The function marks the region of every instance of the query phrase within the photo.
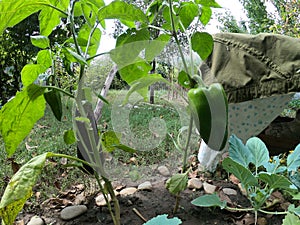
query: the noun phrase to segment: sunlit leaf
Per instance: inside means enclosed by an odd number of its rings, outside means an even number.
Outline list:
[[[231,173],[240,180],[240,181],[245,187],[248,186],[254,186],[258,185],[258,181],[249,170],[240,164],[234,161],[230,158],[225,158],[222,163],[223,168],[228,172]]]
[[[4,105],[0,112],[0,131],[2,136],[5,143],[5,149],[9,158],[13,154],[18,146],[21,142],[29,133],[33,127],[36,122],[44,115],[45,105],[45,100],[43,96],[44,88],[31,84],[22,91],[17,93],[15,97]]]
[[[52,61],[51,54],[50,50],[42,50],[38,52],[37,58],[37,62],[39,65],[43,65],[45,68],[49,68],[52,64]]]
[[[195,3],[191,2],[184,2],[181,7],[179,11],[179,16],[182,23],[185,29],[189,27],[189,26],[198,15],[199,14],[199,10],[197,5]]]
[[[13,224],[18,214],[22,209],[25,203],[32,193],[32,189],[36,182],[38,177],[42,171],[45,161],[49,154],[50,153],[44,153],[33,158],[21,167],[15,175],[11,179],[7,186],[1,199],[0,206],[0,216],[6,225],[10,225],[8,224]]]
[[[203,25],[207,25],[210,20],[212,15],[212,11],[210,7],[205,7],[204,5],[201,9],[201,13],[200,20],[201,21]]]
[[[144,225],[178,225],[182,224],[182,221],[176,217],[172,218],[167,218],[168,215],[164,214],[165,215],[159,215],[155,217],[143,224]]]
[[[45,36],[39,35],[35,36],[32,36],[30,37],[31,41],[32,44],[37,47],[44,49],[50,47],[50,45],[49,38]]]
[[[201,207],[211,207],[216,206],[222,208],[220,209],[224,209],[226,206],[226,201],[221,201],[221,199],[215,194],[211,194],[209,195],[204,195],[199,197],[195,199],[191,202],[192,204]]]
[[[49,36],[52,32],[55,27],[60,24],[60,17],[61,13],[52,7],[47,6],[43,8],[39,15],[39,22],[40,20],[39,26],[40,30],[40,34],[45,36]]]
[[[104,19],[121,19],[129,21],[134,21],[147,22],[147,18],[146,16],[141,9],[137,7],[132,4],[127,4],[126,2],[120,1],[113,1],[108,5],[101,8],[98,13],[98,17],[99,21],[103,20]]]
[[[214,0],[196,0],[194,1],[198,4],[200,4],[207,7],[221,8],[221,6]]]
[[[145,52],[145,58],[147,61],[151,61],[162,52],[162,51],[169,42],[170,40],[170,36],[165,34],[161,34],[154,40],[148,41],[148,43],[150,44],[146,45]]]
[[[120,143],[121,134],[113,131],[106,131],[108,132],[104,132],[101,136],[101,141],[103,149],[108,152],[112,152],[116,149],[116,145],[119,145]]]
[[[27,86],[31,84],[37,79],[40,74],[44,73],[47,69],[48,68],[44,66],[39,64],[28,64],[24,66],[21,72],[21,76],[22,84],[25,86]]]
[[[62,50],[62,54],[64,54],[66,58],[66,60],[70,61],[71,62],[79,62],[81,64],[87,64],[86,60],[80,55],[72,50],[68,48],[63,48]]]
[[[182,174],[175,174],[170,178],[168,179],[166,183],[166,187],[169,191],[171,193],[175,195],[182,191],[186,189],[188,181],[188,174],[186,173]]]
[[[192,48],[193,50],[198,53],[202,60],[205,60],[211,53],[213,49],[213,45],[214,45],[212,36],[209,34],[205,32],[196,32],[191,36]]]

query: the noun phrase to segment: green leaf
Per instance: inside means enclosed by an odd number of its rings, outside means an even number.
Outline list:
[[[113,1],[108,5],[101,8],[98,13],[98,17],[99,21],[106,19],[117,19],[121,20],[134,21],[147,22],[147,18],[146,16],[141,9],[131,4],[128,4],[122,1]]]
[[[182,71],[179,72],[178,77],[178,82],[181,86],[186,88],[190,88],[190,83],[188,75],[186,72],[182,70]]]
[[[269,152],[264,142],[260,139],[256,137],[253,137],[249,139],[248,140],[246,143],[246,146],[252,154],[251,161],[257,168],[260,166],[264,165],[267,162],[269,162]]]
[[[98,11],[92,4],[86,3],[81,3],[82,11],[85,19],[87,23],[90,27],[93,27],[96,21],[97,17],[97,11]]]
[[[152,68],[152,66],[148,63],[144,61],[140,61],[122,68],[120,69],[119,67],[119,72],[121,76],[121,78],[129,84],[131,84],[135,81],[143,77],[145,77],[149,75],[149,72]]]
[[[63,48],[62,50],[62,54],[64,54],[66,58],[66,60],[70,61],[71,62],[79,62],[81,64],[86,64],[87,66],[87,63],[85,59],[80,55],[72,50],[68,48]]]
[[[143,224],[144,225],[177,225],[182,224],[182,221],[176,217],[169,219],[166,217],[169,215],[164,214],[163,215],[159,215],[155,217]]]
[[[253,161],[251,152],[248,148],[248,147],[243,144],[242,141],[233,134],[233,135],[230,136],[229,141],[229,157],[236,162],[247,168],[250,162]]]
[[[298,192],[298,193],[293,195],[293,200],[300,200],[300,192]]]
[[[30,36],[31,42],[34,46],[44,49],[47,48],[51,47],[50,46],[49,38],[45,36],[39,35],[35,36]]]
[[[185,174],[175,174],[170,178],[168,179],[166,183],[166,187],[169,191],[170,193],[175,195],[182,191],[186,189],[188,181],[188,173],[183,173]]]
[[[212,194],[210,195],[204,195],[197,198],[192,201],[191,203],[196,206],[203,207],[210,207],[217,206],[223,209],[226,207],[226,201],[221,201],[221,200],[216,194]]]
[[[201,9],[201,13],[200,20],[203,25],[207,25],[210,20],[212,15],[212,11],[210,7],[206,7],[204,5]]]
[[[50,50],[42,50],[38,52],[37,58],[37,62],[39,65],[43,65],[45,68],[49,68],[52,64],[52,61],[51,54]]]
[[[60,24],[60,17],[61,13],[52,7],[47,6],[43,8],[39,15],[39,20],[40,34],[45,36],[49,36],[52,32],[55,27]],[[59,2],[58,0],[57,2]]]
[[[296,171],[300,166],[300,144],[298,144],[295,149],[292,153],[288,155],[287,160],[287,170],[290,171]]]
[[[3,0],[1,1],[0,2],[0,33],[4,33],[3,32],[7,27],[11,27],[17,24],[32,14],[44,8],[44,4],[50,3],[48,1],[48,0],[14,0],[15,1],[9,0]]]
[[[44,73],[47,69],[48,68],[44,66],[39,64],[28,64],[24,66],[21,72],[21,77],[22,83],[24,86],[28,86],[34,82],[40,74]]]
[[[296,207],[295,206],[294,204],[290,204],[288,208],[288,211],[292,213],[293,213],[299,217],[300,217],[300,206]]]
[[[76,142],[76,140],[75,135],[73,130],[67,130],[64,132],[64,136],[63,138],[65,143],[68,144],[72,144]]]
[[[153,84],[157,82],[163,82],[168,84],[168,81],[165,79],[159,74],[147,74],[149,75],[140,78],[131,83],[131,85],[130,89],[127,93],[125,98],[123,104],[126,104],[128,101],[131,94],[135,92],[148,87]]]
[[[28,162],[21,167],[16,174],[12,177],[5,190],[0,203],[0,216],[4,222],[4,224],[13,224],[18,214],[22,209],[26,201],[32,194],[32,189],[36,182],[38,177],[42,171],[45,161],[49,154],[50,153],[44,153],[33,158]]]
[[[284,219],[283,218],[283,222],[282,225],[300,225],[300,221],[299,217],[298,217],[293,214],[288,212]]]
[[[122,150],[129,153],[135,153],[136,151],[136,150],[128,146],[121,144],[114,144],[111,146]]]
[[[217,8],[221,8],[221,6],[214,0],[196,0],[194,1],[198,4],[201,4],[202,6],[211,7]]]
[[[268,184],[268,188],[271,189],[279,189],[284,190],[284,189],[288,190],[291,188],[292,184],[287,178],[281,175],[275,174],[271,174],[263,172],[261,172],[258,176],[258,178]]]
[[[169,6],[165,6],[167,7],[164,7],[163,12],[163,17],[165,21],[165,22],[162,26],[163,29],[171,31],[173,30],[171,20],[170,14],[170,10]],[[175,30],[176,32],[178,29],[179,21],[179,17],[177,16],[173,13],[174,24]]]
[[[117,133],[113,131],[106,131],[108,132],[104,132],[101,136],[101,143],[104,150],[108,152],[113,152],[116,148],[116,146],[120,145],[121,133]]]
[[[192,36],[191,38],[192,48],[194,51],[198,53],[202,60],[205,60],[211,53],[213,49],[213,45],[214,45],[212,36],[209,34],[205,32],[195,32]]]
[[[84,24],[81,28],[78,34],[78,38],[77,40],[83,52],[86,52],[86,50],[89,38],[91,34],[92,30],[87,24]],[[101,32],[99,28],[93,30],[92,37],[91,35],[88,51],[88,55],[92,56],[96,54],[100,43],[101,36]]]
[[[45,93],[44,94],[45,99],[49,105],[54,115],[58,121],[61,121],[62,115],[63,114],[62,110],[62,106],[61,95],[60,91],[59,91],[55,89],[51,89],[51,90]]]
[[[145,59],[148,61],[153,61],[154,58],[160,54],[165,47],[169,42],[170,40],[170,36],[165,34],[161,34],[154,40],[148,41],[148,43],[150,44],[146,45],[145,52]]]
[[[183,2],[181,8],[180,6],[179,15],[180,19],[185,29],[187,29],[193,21],[199,14],[199,10],[197,5],[195,3],[191,2]]]
[[[244,187],[251,186],[256,186],[258,185],[258,181],[254,175],[246,168],[240,164],[236,162],[230,158],[225,158],[223,161],[222,165],[225,170],[230,173],[231,173],[238,178]]]
[[[31,84],[22,91],[17,93],[15,97],[4,105],[0,112],[0,131],[2,136],[5,143],[5,149],[9,158],[13,154],[18,146],[21,142],[29,133],[33,127],[36,122],[44,115],[45,105],[45,100],[43,96],[44,88]]]

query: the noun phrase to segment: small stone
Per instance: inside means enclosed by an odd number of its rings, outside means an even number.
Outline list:
[[[37,216],[33,216],[27,224],[28,225],[43,225],[44,223],[44,222],[41,218]]]
[[[170,174],[170,173],[169,169],[165,166],[159,166],[157,169],[160,174],[164,176],[169,176]]]
[[[95,199],[95,202],[97,206],[106,206],[107,204],[107,202],[106,202],[103,194],[98,195]],[[111,196],[109,195],[108,194],[107,198],[110,203],[111,200]],[[120,193],[114,190],[115,195],[118,196],[119,194]]]
[[[257,220],[257,225],[267,225],[268,223],[267,219],[263,217],[259,217]]]
[[[237,195],[237,191],[231,188],[224,188],[222,189],[225,194],[228,195]]]
[[[86,212],[87,212],[87,207],[84,205],[75,205],[73,206],[69,206],[63,209],[60,214],[61,219],[66,220],[70,220],[76,217],[81,215]]]
[[[138,186],[138,190],[151,190],[152,188],[152,184],[148,181],[147,181],[143,183]]]
[[[120,195],[123,196],[131,195],[135,193],[137,190],[138,189],[133,187],[130,187],[126,188],[120,191]]]
[[[201,180],[197,178],[190,178],[192,179],[188,180],[188,186],[186,186],[190,189],[201,189],[203,186],[203,184]]]
[[[206,194],[213,194],[216,190],[217,187],[214,185],[212,185],[206,182],[204,182],[203,185],[204,190]]]

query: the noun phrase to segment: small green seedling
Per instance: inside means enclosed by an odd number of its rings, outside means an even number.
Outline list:
[[[268,214],[286,214],[283,223],[285,225],[300,224],[300,206],[296,207],[293,203],[289,206],[287,211],[283,212],[275,212],[269,211],[266,202],[273,192],[276,190],[284,191],[292,196],[294,200],[299,199],[299,178],[300,174],[299,170],[300,164],[300,144],[296,147],[294,151],[287,156],[286,165],[281,164],[281,156],[275,156],[271,159],[269,156],[269,152],[263,141],[256,137],[249,138],[245,145],[234,135],[232,135],[229,140],[229,157],[224,159],[222,165],[225,170],[238,178],[246,192],[252,208],[234,208],[228,207],[226,201],[222,201],[217,194],[207,195],[201,196],[193,200],[192,203],[197,206],[206,207],[218,206],[222,209],[227,209],[241,211],[254,211],[256,219],[257,217],[257,212],[260,212]]]

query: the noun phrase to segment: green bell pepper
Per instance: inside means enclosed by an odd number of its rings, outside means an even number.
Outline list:
[[[188,91],[189,106],[196,126],[199,132],[201,137],[206,144],[211,148],[215,150],[222,150],[225,146],[227,141],[228,135],[228,103],[226,95],[222,85],[218,83],[214,83],[208,87],[200,87],[193,88]]]
[[[45,93],[44,92],[44,97],[47,103],[49,104],[52,111],[58,121],[61,121],[62,117],[62,110],[61,93],[57,90],[53,89],[49,91]]]

